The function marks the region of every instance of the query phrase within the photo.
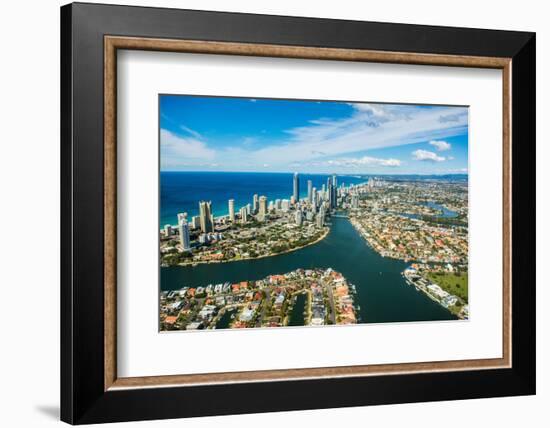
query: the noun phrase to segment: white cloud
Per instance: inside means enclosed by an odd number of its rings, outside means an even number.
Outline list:
[[[197,139],[203,139],[203,136],[198,132],[184,125],[180,125],[181,130],[189,134],[193,137]]]
[[[339,156],[374,149],[418,143],[428,140],[438,141],[453,136],[462,134],[467,131],[467,108],[433,107],[428,108],[409,105],[396,105],[357,103],[351,105],[354,110],[351,116],[337,119],[320,118],[310,122],[303,126],[285,130],[290,139],[253,151],[248,155],[258,164],[268,159],[273,164],[285,164],[289,158],[297,162]],[[440,121],[442,114],[453,112],[464,110],[466,114],[456,114],[457,121]]]
[[[451,149],[451,144],[445,141],[441,140],[433,140],[428,143],[433,146],[439,151],[446,151]]]
[[[161,129],[160,134],[161,153],[163,159],[183,161],[191,159],[212,160],[215,156],[215,151],[211,149],[202,141],[195,138],[181,137],[165,129]]]
[[[448,122],[458,122],[465,117],[467,117],[468,110],[467,108],[463,108],[456,113],[444,114],[439,117],[439,121],[443,123]]]
[[[398,159],[367,156],[370,150],[421,143],[428,141],[443,142],[450,137],[466,133],[468,124],[467,108],[457,107],[427,107],[407,105],[355,103],[350,105],[349,114],[344,117],[333,118],[319,117],[296,127],[284,130],[282,136],[267,138],[263,135],[243,135],[231,144],[227,141],[209,141],[205,136],[183,125],[176,133],[161,128],[161,168],[212,168],[214,163],[227,170],[254,170],[259,168],[277,171],[287,170],[289,163],[316,171],[331,171],[344,172],[348,170],[358,171],[367,167],[370,171],[402,166],[407,163]],[[424,159],[439,162],[450,159],[434,153],[430,156],[418,155]]]
[[[367,156],[355,158],[342,158],[323,161],[317,161],[311,162],[305,165],[320,167],[347,167],[356,168],[373,166],[388,167],[396,167],[401,166],[402,162],[398,159],[392,158],[378,158]]]
[[[250,146],[256,143],[259,140],[255,137],[251,137],[247,136],[248,137],[244,137],[242,141],[243,146]]]
[[[440,156],[433,152],[419,149],[413,152],[412,153],[413,157],[415,160],[432,162],[440,162],[445,161],[445,157]]]

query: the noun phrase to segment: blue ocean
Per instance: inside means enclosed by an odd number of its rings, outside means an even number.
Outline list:
[[[212,201],[212,209],[215,216],[228,215],[228,199],[234,199],[236,211],[247,204],[252,203],[254,194],[265,195],[269,201],[277,199],[289,199],[293,191],[293,173],[220,172],[160,172],[160,179],[160,227],[166,224],[177,224],[177,213],[187,212],[189,216],[198,215],[198,204],[200,200]],[[315,174],[316,175],[300,174],[300,198],[307,197],[307,181],[311,180],[313,186],[320,190],[323,184],[326,184],[329,175]],[[369,178],[358,176],[351,176],[337,175],[338,185],[343,183],[346,185],[364,183]]]

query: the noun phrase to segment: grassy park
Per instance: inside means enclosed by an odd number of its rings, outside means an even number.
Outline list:
[[[446,291],[459,297],[467,303],[468,301],[468,272],[457,272],[453,273],[443,272],[432,272],[427,274],[427,279],[436,284]]]

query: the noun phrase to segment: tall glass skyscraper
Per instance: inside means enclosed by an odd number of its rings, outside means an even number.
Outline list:
[[[189,226],[186,220],[182,220],[178,225],[180,238],[180,242],[184,251],[186,251],[190,250],[190,243]]]
[[[258,194],[254,194],[253,196],[253,200],[252,213],[255,214],[258,212],[259,207],[259,203]]]
[[[331,208],[334,209],[336,208],[337,202],[337,179],[336,175],[333,175],[332,178],[331,198]]]
[[[299,201],[299,193],[300,195],[299,188],[299,176],[298,172],[296,172],[294,173],[293,184],[293,193],[294,199],[296,203]]]

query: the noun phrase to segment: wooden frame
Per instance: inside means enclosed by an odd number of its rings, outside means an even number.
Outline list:
[[[510,199],[511,181],[509,158],[510,144],[510,58],[418,54],[323,48],[183,40],[174,40],[110,36],[105,36],[105,171],[105,260],[105,389],[173,385],[209,384],[281,379],[282,380],[312,378],[357,376],[451,370],[483,369],[505,367],[510,367],[511,362],[510,343],[511,332],[510,303],[511,268],[510,263],[510,231],[509,227],[511,211]],[[117,378],[116,373],[116,160],[116,53],[118,49],[162,51],[189,53],[259,56],[310,59],[453,66],[501,69],[503,74],[503,183],[503,240],[503,357],[499,359],[487,359],[401,364],[376,365],[240,372],[211,374],[185,375],[132,378]]]
[[[253,389],[282,385],[291,379],[303,392],[320,383],[326,388],[345,383],[361,388],[398,379],[422,383],[422,376],[429,376],[442,384],[459,379],[466,386],[470,381],[507,383],[507,388],[486,388],[474,395],[459,389],[450,395],[442,386],[420,396],[376,397],[371,393],[361,400],[300,403],[303,408],[529,393],[534,393],[534,332],[534,284],[521,283],[525,293],[518,296],[517,278],[534,277],[534,261],[522,259],[525,254],[534,254],[533,242],[528,239],[534,232],[534,223],[524,224],[525,219],[534,217],[534,211],[526,211],[535,201],[530,191],[520,194],[534,177],[534,161],[510,142],[520,129],[534,156],[534,115],[522,114],[518,107],[534,109],[534,34],[388,24],[354,23],[338,21],[185,11],[174,11],[170,18],[166,10],[77,4],[62,8],[62,86],[63,166],[62,189],[71,202],[62,206],[63,279],[62,312],[62,419],[72,423],[276,410],[296,408],[294,402],[278,400],[274,405],[259,405],[244,409],[234,404],[218,410],[197,407],[197,399],[205,392]],[[340,367],[134,378],[116,378],[116,53],[117,49],[124,49],[336,60],[495,68],[503,71],[503,225],[503,358],[495,359]],[[86,256],[86,250],[74,246],[83,233],[82,215],[73,202],[87,195],[93,195],[92,208],[96,213],[100,207],[102,224],[96,221],[92,228],[103,233],[92,241],[95,249],[93,269],[102,268],[89,283],[78,277],[78,256]],[[199,39],[187,29],[177,29],[175,34],[162,33],[163,24],[196,22],[197,15],[200,22],[242,20],[246,27],[270,23],[258,40],[243,40],[245,35],[224,37],[214,30]],[[93,113],[104,132],[85,142],[80,133],[92,124],[73,121],[87,95],[80,85],[90,80],[82,71],[79,81],[78,68],[86,62],[93,67],[94,82],[103,81],[103,99],[93,99]],[[141,402],[147,389],[153,395],[167,395],[175,409],[165,413],[152,409],[112,408],[113,404],[86,404],[91,396],[102,396],[103,402]],[[383,41],[378,46],[350,47],[345,44],[361,43],[358,39],[338,40],[337,29],[357,27],[356,34],[392,32],[392,51],[385,50]],[[94,358],[92,388],[82,368],[88,364],[78,347],[77,330],[94,339],[93,351],[101,353],[102,359]],[[79,302],[76,297],[82,293],[101,292],[101,328],[87,324],[82,331],[83,313],[100,307]],[[430,36],[443,35],[444,46],[432,46],[428,42],[420,49],[404,42],[409,36],[418,32]],[[298,37],[285,44],[275,38],[276,28],[281,25],[298,29],[310,26],[301,41]],[[118,29],[104,28],[100,17],[112,13],[131,16]],[[77,65],[74,55],[79,43],[93,43],[95,50]],[[93,166],[82,174],[83,164],[76,151],[94,148]],[[139,18],[154,15],[157,27],[154,31],[144,29],[140,37]],[[479,31],[495,45],[493,51],[475,47]],[[328,27],[334,30],[322,46],[307,41],[326,33]],[[94,34],[85,34],[79,23],[91,17]],[[193,407],[177,408],[176,403],[182,393]],[[91,189],[79,180],[81,174],[94,179]],[[513,202],[519,199],[524,203],[512,213]],[[513,383],[503,373],[516,376],[521,373]],[[148,387],[160,387],[163,392],[157,394]],[[452,34],[460,33],[454,48]],[[512,163],[520,175],[511,173]],[[98,348],[100,336],[104,345]]]

